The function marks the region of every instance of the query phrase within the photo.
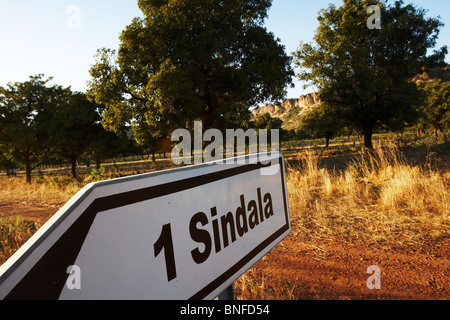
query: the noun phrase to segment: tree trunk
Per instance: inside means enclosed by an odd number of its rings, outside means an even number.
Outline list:
[[[76,169],[77,165],[77,158],[76,156],[72,156],[71,159],[72,176],[75,180],[77,177],[77,173]]]
[[[30,161],[27,157],[27,159],[25,159],[26,178],[27,183],[30,184],[31,184],[31,170],[32,172]]]
[[[363,127],[364,143],[365,147],[369,152],[373,151],[373,145],[372,141],[373,131],[373,127],[370,125],[366,125]]]
[[[96,168],[97,170],[100,169],[101,163],[101,158],[97,156],[95,156]]]

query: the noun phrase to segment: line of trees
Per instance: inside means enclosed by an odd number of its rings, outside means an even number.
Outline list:
[[[314,85],[321,97],[321,107],[306,117],[301,126],[311,134],[324,136],[328,141],[343,127],[363,133],[365,145],[371,151],[373,131],[380,128],[397,131],[421,121],[423,126],[431,125],[437,130],[444,130],[448,125],[448,85],[441,82],[427,82],[418,87],[411,79],[415,76],[443,66],[447,48],[434,49],[442,24],[438,18],[427,18],[425,10],[397,1],[389,6],[386,0],[346,0],[340,8],[332,5],[318,13],[319,26],[313,43],[301,45],[291,58],[278,39],[263,26],[272,0],[138,0],[143,17],[134,19],[121,33],[119,49],[101,48],[90,71],[91,78],[85,95],[53,84],[42,75],[33,76],[27,82],[10,84],[5,88],[0,88],[0,166],[4,168],[20,165],[26,167],[27,181],[31,181],[31,170],[58,157],[72,162],[73,175],[76,176],[76,164],[80,157],[90,157],[98,163],[104,158],[130,148],[127,132],[133,131],[132,146],[154,154],[158,140],[178,128],[193,129],[194,120],[202,120],[204,128],[233,129],[254,126],[281,126],[275,120],[261,118],[260,124],[250,123],[250,107],[263,103],[276,103],[284,98],[295,74],[292,61],[298,70],[297,77]],[[368,7],[378,5],[381,9],[381,29],[367,29]]]
[[[50,85],[52,78],[45,78],[43,74],[39,74],[24,82],[10,83],[6,88],[0,87],[0,169],[11,169],[19,167],[25,168],[27,182],[31,183],[31,172],[37,167],[58,160],[69,161],[72,166],[72,176],[76,178],[76,166],[81,157],[87,160],[94,160],[98,167],[103,159],[125,152],[129,146],[129,141],[125,133],[119,134],[106,131],[101,124],[101,117],[103,107],[87,100],[86,95],[80,92],[73,92],[68,88],[64,88],[58,85]]]
[[[0,170],[10,170],[20,167],[25,169],[27,182],[31,184],[31,175],[33,170],[40,166],[49,164],[59,161],[70,162],[73,179],[77,177],[77,164],[82,160],[88,163],[94,161],[98,169],[103,160],[121,156],[152,155],[155,162],[155,153],[159,151],[170,152],[171,145],[167,137],[169,131],[163,134],[155,135],[153,130],[145,122],[138,125],[135,121],[132,126],[121,126],[121,131],[107,131],[102,124],[105,106],[88,100],[86,94],[81,92],[74,92],[69,88],[64,88],[58,85],[50,85],[52,78],[47,78],[42,74],[29,77],[29,81],[10,83],[6,88],[0,87]],[[242,121],[245,128],[266,129],[281,129],[281,121],[265,116],[252,123],[249,117]]]
[[[441,83],[430,83],[419,86],[412,80],[416,76],[445,66],[445,57],[448,51],[446,46],[436,50],[437,39],[443,24],[438,18],[428,18],[424,9],[417,8],[412,4],[404,5],[402,0],[390,5],[386,1],[360,0],[348,0],[341,6],[330,5],[327,9],[321,10],[318,17],[319,27],[316,32],[313,43],[302,43],[294,55],[294,63],[298,70],[298,78],[315,86],[319,92],[322,102],[320,108],[304,120],[303,126],[307,129],[316,131],[328,140],[344,127],[351,128],[363,134],[365,147],[369,150],[373,150],[372,137],[374,130],[379,129],[399,131],[420,121],[426,126],[432,115],[436,115],[436,121],[432,121],[434,127],[443,131],[444,126],[448,126],[448,86]],[[370,29],[365,25],[369,17],[368,10],[371,5],[376,5],[380,8],[382,25],[380,29]]]
[[[412,106],[409,121],[398,127],[382,125],[378,127],[380,131],[384,132],[388,131],[401,133],[405,130],[415,130],[417,137],[424,136],[426,132],[432,133],[436,139],[440,132],[446,140],[450,131],[450,66],[443,68],[438,68],[431,70],[431,74],[424,73],[418,78],[413,79],[417,86],[418,90],[417,103]],[[327,149],[331,140],[342,135],[347,136],[354,134],[360,136],[362,132],[360,128],[346,118],[338,108],[325,104],[319,104],[310,110],[299,122],[296,129],[296,137],[305,138],[321,138],[325,139]]]
[[[213,127],[219,129],[244,127],[249,115],[249,107],[262,102],[277,101],[285,95],[285,88],[290,85],[295,74],[291,66],[292,61],[278,40],[262,26],[272,2],[268,0],[240,0],[222,1],[214,0],[178,1],[140,0],[139,4],[145,18],[136,18],[122,33],[119,51],[104,48],[99,50],[96,64],[91,69],[92,78],[88,92],[90,99],[105,105],[104,122],[108,129],[117,131],[126,123],[133,122],[136,128],[143,128],[154,135],[169,129],[182,128],[191,129],[195,120],[202,120],[206,129]],[[445,129],[448,107],[441,103],[446,94],[444,89],[438,102],[431,101],[429,86],[420,87],[410,80],[419,74],[445,66],[446,46],[436,49],[437,40],[443,24],[438,18],[428,18],[425,10],[399,0],[389,5],[387,0],[347,0],[339,7],[332,5],[318,13],[319,26],[312,44],[302,44],[292,57],[298,78],[313,85],[320,95],[322,106],[304,119],[301,128],[311,134],[324,136],[328,140],[344,129],[362,132],[366,149],[373,150],[372,136],[376,129],[399,131],[420,122],[428,126],[429,115],[435,113],[438,118],[433,125],[439,130]],[[369,29],[367,24],[373,4],[380,7],[381,29]],[[436,112],[426,109],[433,103],[440,111]]]

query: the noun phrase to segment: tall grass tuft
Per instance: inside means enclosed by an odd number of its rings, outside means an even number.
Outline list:
[[[35,233],[39,226],[37,226],[33,223],[24,220],[20,218],[0,218],[0,266],[16,251]]]
[[[359,241],[372,243],[421,244],[433,242],[443,245],[449,245],[450,235],[449,174],[435,171],[426,166],[421,167],[409,165],[402,153],[396,147],[378,148],[374,154],[362,154],[353,160],[344,171],[319,169],[320,155],[311,152],[304,156],[300,166],[289,168],[287,178],[291,215],[297,226],[296,232],[308,237],[338,240]]]
[[[65,204],[74,195],[81,189],[82,183],[69,177],[59,176],[52,176],[46,177],[40,176],[33,179],[33,183],[27,184],[24,178],[4,178],[0,179],[0,200],[2,203],[21,204],[42,207],[58,208]]]

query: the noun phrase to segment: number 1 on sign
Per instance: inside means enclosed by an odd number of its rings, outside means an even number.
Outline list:
[[[167,224],[163,226],[161,234],[157,241],[154,245],[155,255],[155,259],[160,253],[164,249],[166,268],[168,280],[169,282],[177,277],[174,253],[173,242],[171,230],[171,224]]]

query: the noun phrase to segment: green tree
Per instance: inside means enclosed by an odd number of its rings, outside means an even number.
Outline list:
[[[220,129],[233,127],[247,121],[250,115],[248,108],[261,102],[279,100],[284,96],[286,86],[292,82],[291,58],[286,55],[284,46],[262,26],[272,0],[232,0],[228,1],[208,0],[139,0],[138,4],[145,17],[135,18],[120,36],[121,44],[117,53],[110,49],[99,49],[96,64],[90,69],[91,77],[88,94],[91,99],[106,106],[103,121],[104,126],[111,130],[118,130],[133,119],[140,122],[145,122],[151,132],[157,136],[177,128],[192,129],[194,120],[202,120],[204,129],[214,127]]]
[[[93,158],[96,164],[97,170],[100,169],[102,162],[107,159],[112,159],[119,156],[127,154],[130,149],[130,146],[132,142],[129,138],[125,129],[120,132],[112,132],[105,130],[100,123],[95,123],[93,130],[93,137],[88,143],[86,156],[89,158]]]
[[[152,155],[152,159],[154,162],[156,161],[155,154],[157,152],[157,148],[158,138],[153,135],[151,130],[145,122],[142,122],[139,124],[135,121],[132,126],[134,140],[144,153]]]
[[[17,167],[14,161],[11,156],[11,154],[5,147],[0,144],[0,170],[11,170]]]
[[[328,149],[330,140],[336,137],[343,128],[344,126],[342,118],[339,115],[336,109],[326,105],[325,103],[321,103],[321,104],[313,109],[304,116],[302,117],[299,129],[300,130],[316,138],[324,138],[326,142],[326,147]]]
[[[281,119],[277,118],[273,118],[268,112],[264,114],[257,117],[253,120],[253,126],[257,129],[265,129],[269,131],[274,129],[278,129],[278,130],[282,129],[282,126],[283,122]]]
[[[420,120],[420,124],[426,127],[433,127],[435,138],[440,130],[445,136],[445,132],[450,126],[450,82],[445,82],[438,80],[433,80],[420,83],[419,88],[425,93],[426,97],[425,102],[420,107],[420,111],[422,112],[422,116]]]
[[[268,143],[270,143],[272,136],[271,134],[272,130],[279,130],[279,139],[283,141],[287,138],[288,132],[282,128],[283,122],[280,118],[272,117],[269,113],[265,113],[265,114],[257,116],[250,124],[256,130],[259,135],[259,129],[263,129],[267,130]]]
[[[44,79],[44,75],[40,74],[35,76],[31,76],[29,81],[23,82],[10,83],[6,88],[0,87],[0,146],[3,151],[8,153],[8,158],[12,161],[24,166],[26,170],[26,181],[31,184],[31,173],[33,169],[47,161],[53,154],[53,150],[49,138],[50,133],[49,128],[51,122],[52,114],[59,104],[64,103],[64,97],[68,91],[57,85],[47,86],[52,78]]]
[[[71,92],[67,95],[65,103],[61,103],[58,107],[52,114],[52,120],[49,124],[51,132],[51,142],[54,149],[58,156],[62,158],[70,161],[73,179],[77,177],[77,173],[76,168],[79,157],[87,151],[90,141],[97,138],[98,132],[97,128],[101,120],[102,107],[89,101],[84,93],[78,92]]]
[[[320,11],[318,18],[320,25],[316,32],[314,44],[301,44],[295,55],[294,62],[299,69],[298,76],[300,80],[306,81],[317,87],[323,102],[338,109],[341,116],[350,121],[356,130],[363,132],[365,145],[368,150],[373,150],[372,137],[375,128],[387,128],[393,130],[401,130],[405,125],[413,123],[417,117],[415,107],[420,101],[421,96],[417,87],[411,80],[414,75],[432,66],[442,63],[448,48],[444,47],[428,55],[429,50],[435,47],[442,24],[439,19],[426,17],[426,11],[411,4],[404,6],[402,1],[397,1],[388,7],[386,1],[356,0],[346,0],[341,7],[331,5],[326,9]],[[369,29],[366,24],[371,15],[367,13],[370,5],[378,5],[381,9],[381,29]]]

